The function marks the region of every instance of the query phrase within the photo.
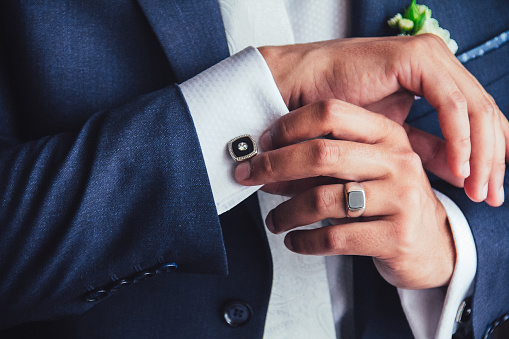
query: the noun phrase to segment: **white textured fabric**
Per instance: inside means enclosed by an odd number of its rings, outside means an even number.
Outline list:
[[[326,269],[324,257],[306,256],[295,254],[287,249],[283,243],[284,235],[274,235],[265,228],[271,252],[273,263],[273,283],[266,318],[264,333],[264,339],[303,338],[327,339],[335,337],[334,323]],[[219,0],[230,53],[235,53],[246,46],[281,45],[295,43],[284,1],[264,0],[253,1],[231,0]],[[270,195],[258,192],[262,216],[264,220],[269,211],[287,199],[283,197]],[[309,227],[320,227],[322,223],[318,223]]]
[[[331,301],[329,295],[329,287],[324,256],[304,256],[289,251],[284,245],[283,241],[286,233],[277,235],[268,233],[268,239],[272,254],[273,268],[273,281],[264,334],[264,338],[287,339],[320,339],[335,338],[335,331],[331,308]],[[288,199],[284,197],[272,195],[259,191],[258,195],[263,221],[275,204],[280,204]],[[311,229],[323,226],[322,221],[300,229]]]
[[[331,298],[331,303],[336,332],[336,338],[354,338],[355,333],[354,318],[354,295],[353,266],[353,256],[327,256],[325,260]]]
[[[219,214],[234,206],[258,188],[244,188],[233,179],[234,164],[227,153],[225,145],[228,140],[241,134],[248,133],[258,138],[263,130],[275,119],[286,111],[269,71],[260,55],[254,50],[248,50],[204,72],[181,86],[195,123]],[[232,54],[246,46],[275,45],[345,37],[349,23],[343,20],[348,12],[348,1],[323,0],[319,2],[295,0],[263,1],[219,0],[230,50]],[[454,236],[457,252],[457,265],[445,299],[440,290],[400,291],[403,307],[416,338],[427,337],[434,332],[439,322],[437,334],[440,338],[451,337],[454,326],[454,316],[459,305],[468,292],[473,280],[469,275],[460,272],[475,272],[475,251],[470,245],[473,241],[468,224],[458,220],[465,219],[460,210],[449,200],[452,205],[446,206]],[[279,278],[287,275],[278,273],[276,265],[287,271],[288,267],[280,262],[278,258],[311,258],[317,262],[315,257],[293,255],[282,246],[282,240],[269,233],[271,248],[275,264],[274,283],[267,319],[266,334],[273,334],[273,338],[281,338],[279,326],[286,330],[294,325],[299,333],[302,323],[295,324],[291,319],[302,319],[301,315],[292,316],[287,313],[294,308],[300,310],[300,306],[281,303],[283,296],[278,294],[277,290],[293,289],[284,287]],[[351,295],[344,295],[352,281],[344,280],[330,283],[336,328],[342,327],[343,315],[352,308],[342,303],[352,301]],[[347,267],[341,257],[327,258],[329,279],[334,279],[338,267]],[[267,212],[279,203],[279,198],[264,197],[261,209]],[[305,269],[307,264],[303,264],[297,271],[312,273]],[[319,330],[329,336],[330,330]],[[313,275],[324,275],[313,270]],[[291,297],[283,297],[292,300],[297,300]],[[349,272],[347,268],[340,272]],[[274,247],[277,242],[279,249]],[[287,29],[289,23],[292,29]]]
[[[457,328],[455,320],[459,305],[471,292],[477,264],[476,250],[468,222],[459,208],[450,198],[435,190],[436,195],[446,210],[456,246],[457,257],[452,278],[446,293],[445,288],[438,288],[426,290],[410,290],[398,289],[402,305],[414,335],[417,339],[426,338],[432,338],[443,339],[450,338]]]
[[[228,141],[242,134],[250,134],[259,145],[259,138],[265,129],[280,116],[288,112],[286,107],[273,80],[269,69],[257,49],[251,47],[217,64],[182,84],[180,87],[189,107],[197,133],[204,158],[218,214],[221,214],[235,206],[256,191],[260,187],[248,187],[240,185],[235,179],[233,174],[235,162],[231,157],[227,149]]]
[[[451,338],[451,333],[455,332],[457,323],[455,321],[456,316],[459,306],[465,298],[472,295],[473,291],[473,281],[476,273],[477,265],[477,255],[475,243],[467,220],[458,206],[449,198],[440,192],[436,192],[437,196],[440,200],[445,208],[450,222],[456,248],[457,255],[454,273],[451,280],[445,299],[444,307],[442,311],[436,336],[437,339]]]
[[[343,38],[350,36],[350,1],[342,0],[321,0],[317,1],[301,0],[284,0],[291,25],[295,43],[302,43]]]
[[[283,1],[265,0],[248,1],[244,0],[219,0],[220,7],[226,34],[230,55],[232,55],[249,46],[285,45],[294,43],[293,34],[286,9]]]

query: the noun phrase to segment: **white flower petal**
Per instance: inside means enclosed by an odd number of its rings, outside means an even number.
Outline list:
[[[431,18],[425,21],[423,27],[414,35],[418,35],[428,33],[434,34],[440,37],[447,45],[451,51],[455,54],[458,48],[457,44],[454,40],[450,38],[450,32],[447,30],[440,27],[436,19]]]

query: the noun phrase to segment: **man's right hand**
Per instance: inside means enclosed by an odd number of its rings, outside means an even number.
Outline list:
[[[437,111],[445,142],[445,152],[435,138],[409,129],[409,137],[415,150],[423,159],[434,155],[442,155],[448,159],[435,159],[437,163],[448,163],[449,168],[437,166],[427,169],[452,183],[461,186],[463,178],[466,193],[473,201],[485,201],[494,207],[503,204],[503,182],[505,171],[505,159],[509,157],[509,124],[492,98],[469,72],[465,69],[440,38],[430,34],[425,34],[413,37],[361,38],[326,41],[317,43],[259,48],[269,67],[285,102],[290,110],[318,101],[333,98],[343,100],[362,107],[381,106],[392,98],[413,95],[424,96]],[[401,122],[405,116],[392,117],[390,109],[385,111],[387,115]],[[440,147],[422,147],[423,140]],[[450,170],[460,180],[451,180]]]
[[[434,193],[424,171],[419,157],[412,149],[406,132],[401,125],[383,116],[354,105],[333,99],[304,106],[281,117],[271,127],[272,137],[262,136],[261,145],[266,151],[237,165],[235,173],[238,182],[247,186],[264,185],[263,190],[270,193],[292,195],[291,199],[279,205],[267,215],[266,224],[270,231],[276,233],[290,231],[285,237],[286,246],[299,254],[324,255],[360,255],[373,257],[377,269],[387,281],[395,286],[408,289],[424,289],[447,285],[453,273],[456,254],[454,243],[445,209]],[[348,213],[345,200],[344,182],[361,182],[365,191],[365,210],[361,217],[347,218]],[[332,225],[311,230],[299,230],[300,226],[310,224],[328,218]]]

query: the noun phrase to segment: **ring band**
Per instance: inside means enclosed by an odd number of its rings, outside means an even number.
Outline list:
[[[347,217],[351,218],[358,217],[362,216],[365,210],[366,204],[366,198],[365,191],[361,183],[355,182],[350,182],[344,185],[345,205]]]

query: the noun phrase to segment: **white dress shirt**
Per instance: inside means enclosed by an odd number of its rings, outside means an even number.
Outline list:
[[[256,49],[252,48],[238,52],[248,46],[276,45],[348,37],[348,1],[324,0],[317,2],[290,0],[281,1],[269,0],[257,1],[219,0],[231,57],[182,84],[181,88],[193,118],[204,157],[217,209],[219,215],[231,208],[256,191],[260,187],[245,187],[237,183],[233,176],[235,164],[226,150],[226,145],[229,140],[241,134],[249,134],[258,140],[264,130],[279,117],[288,112],[265,62]],[[337,256],[328,258],[298,255],[288,251],[282,252],[282,238],[268,234],[274,262],[274,280],[264,337],[281,338],[283,333],[291,338],[291,327],[304,338],[310,333],[316,338],[350,337],[348,333],[339,333],[339,328],[352,328],[351,317],[346,316],[351,309],[353,300],[351,294],[352,279],[350,258]],[[445,296],[442,288],[414,291],[398,289],[404,311],[416,338],[450,338],[455,328],[455,315],[460,304],[470,291],[476,268],[476,253],[471,233],[465,218],[457,206],[448,198],[437,192],[447,211],[457,251],[457,261],[451,282]],[[317,311],[297,306],[299,302],[303,305],[308,305],[306,301],[278,294],[278,285],[284,293],[292,293],[287,281],[280,284],[289,274],[281,274],[281,269],[298,271],[295,276],[303,281],[302,286],[293,293],[301,297],[306,290],[326,290],[327,294],[311,295],[307,298],[315,302]],[[262,214],[267,213],[281,202],[281,198],[259,193]],[[289,268],[286,260],[278,270],[278,259],[289,256],[295,267]],[[309,270],[310,265],[327,267],[327,272]],[[304,326],[306,318],[317,317],[312,325]],[[323,309],[326,301],[330,305],[332,300],[332,311]],[[316,286],[317,280],[326,285],[320,289]],[[305,279],[311,279],[311,288],[307,288]],[[299,258],[307,257],[304,265]]]

